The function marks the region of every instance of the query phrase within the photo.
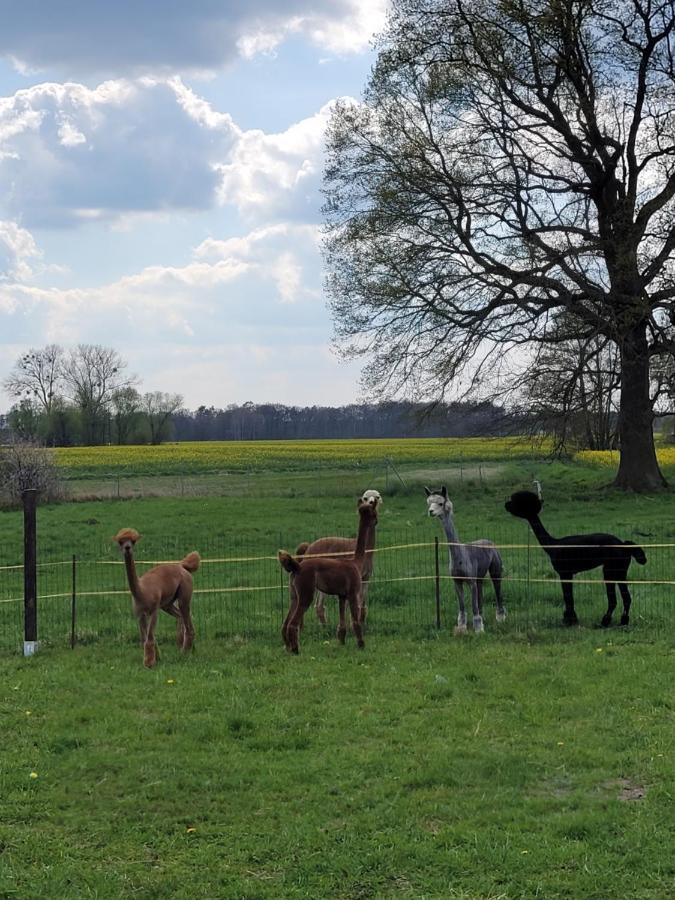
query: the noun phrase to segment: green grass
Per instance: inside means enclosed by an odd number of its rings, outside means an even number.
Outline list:
[[[0,896],[42,898],[527,898],[666,898],[672,887],[672,846],[668,835],[672,797],[672,659],[663,643],[636,642],[620,634],[555,635],[530,641],[495,638],[423,641],[370,637],[365,652],[308,637],[299,658],[288,657],[278,644],[199,641],[195,653],[184,660],[168,645],[156,670],[143,670],[138,646],[91,646],[69,651],[47,651],[30,660],[0,658],[0,711],[4,743],[0,763]]]
[[[266,473],[224,482],[227,495],[141,498],[54,504],[38,508],[40,637],[57,644],[66,644],[70,628],[71,556],[77,554],[78,632],[82,641],[126,639],[133,633],[127,589],[118,551],[110,539],[123,526],[133,526],[144,535],[136,553],[141,561],[181,558],[189,550],[198,549],[207,561],[195,577],[195,618],[202,637],[258,636],[267,640],[276,635],[286,597],[275,556],[278,547],[295,548],[300,541],[327,534],[354,534],[356,525],[355,499],[366,487],[377,486],[385,496],[378,531],[378,555],[370,602],[373,628],[381,633],[411,630],[427,636],[435,621],[433,541],[437,536],[441,544],[441,573],[448,579],[443,533],[437,522],[428,519],[422,484],[447,482],[455,507],[457,525],[463,540],[490,537],[504,547],[508,620],[502,632],[558,627],[561,603],[559,586],[547,559],[534,542],[525,524],[508,515],[502,505],[512,490],[530,486],[534,476],[543,481],[545,496],[544,521],[555,534],[606,529],[642,544],[675,544],[675,494],[668,492],[656,498],[607,490],[603,470],[582,465],[528,461],[505,464],[487,477],[468,477],[454,468],[403,468],[404,485],[383,473],[336,472],[321,479],[312,474]],[[655,583],[634,590],[633,626],[644,630],[671,631],[673,587]],[[22,571],[0,569],[0,649],[15,649],[21,642]],[[0,511],[0,566],[19,565],[22,552],[21,512],[17,510]],[[648,566],[631,566],[631,578],[656,582],[673,580],[673,547],[647,547]],[[603,587],[580,580],[575,590],[580,618],[585,627],[597,624],[604,610]],[[453,589],[446,579],[442,585],[442,622],[446,628],[455,614]],[[597,581],[600,571],[588,575]]]

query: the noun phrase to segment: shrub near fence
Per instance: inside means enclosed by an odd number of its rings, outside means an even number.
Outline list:
[[[195,576],[193,608],[197,639],[244,638],[280,642],[280,627],[288,606],[288,582],[276,559],[277,546],[294,549],[295,541],[281,534],[276,547],[261,546],[249,537],[201,545],[202,566]],[[75,634],[77,642],[134,640],[138,639],[124,568],[117,548],[96,541],[86,546],[68,547],[48,558],[43,552],[38,558],[38,637],[43,644],[67,646],[71,639],[73,596],[76,608]],[[457,613],[454,589],[449,575],[447,547],[442,535],[436,535],[432,527],[387,531],[387,540],[378,545],[369,595],[367,633],[372,637],[385,633],[429,636],[437,629],[437,589],[440,595],[440,628],[452,629]],[[533,540],[528,528],[516,524],[493,533],[504,559],[504,594],[509,618],[502,625],[495,622],[493,589],[486,583],[484,606],[485,625],[488,632],[505,634],[560,627],[563,607],[559,582],[541,548]],[[648,558],[647,566],[631,565],[629,575],[634,584],[630,627],[649,636],[671,630],[672,599],[675,594],[675,545],[653,537],[642,543]],[[20,559],[9,560],[0,551],[0,650],[18,652],[23,640],[23,572]],[[596,627],[606,609],[606,598],[600,569],[579,575],[574,581],[577,612],[583,627]],[[162,545],[139,547],[137,565],[140,572],[160,561],[181,559],[186,548],[168,540]],[[332,638],[337,618],[337,601],[328,600],[329,628],[318,625],[312,610],[305,617],[304,646],[313,640]],[[157,634],[162,644],[173,643],[174,623],[169,616],[161,615]],[[439,579],[436,575],[436,542],[438,537]],[[620,619],[621,601],[614,620]]]

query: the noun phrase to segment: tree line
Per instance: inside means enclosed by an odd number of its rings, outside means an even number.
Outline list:
[[[68,351],[55,343],[42,348],[32,349],[19,357],[10,373],[3,381],[4,390],[17,401],[2,419],[5,432],[19,440],[53,446],[144,443],[160,443],[171,434],[171,416],[184,405],[182,395],[156,391],[140,393],[138,377],[127,372],[128,364],[116,350],[99,345],[80,344]]]
[[[489,388],[486,399],[428,403],[401,400],[355,403],[339,407],[244,403],[218,407],[201,405],[195,410],[184,409],[182,395],[156,391],[140,393],[137,377],[128,373],[126,360],[113,348],[81,344],[68,352],[54,344],[21,354],[2,386],[16,401],[7,414],[0,417],[0,441],[18,440],[50,446],[157,443],[171,439],[176,441],[428,437],[522,434],[551,437],[555,450],[562,454],[580,449],[615,449],[618,441],[620,369],[617,350],[608,340],[593,339],[564,341],[553,348],[541,348],[524,370],[505,378],[502,390]],[[662,413],[672,412],[673,366],[652,367],[652,385]]]

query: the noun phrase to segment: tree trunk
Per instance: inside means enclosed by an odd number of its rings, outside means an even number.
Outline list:
[[[620,462],[614,486],[638,492],[652,492],[662,490],[667,484],[661,472],[657,461],[653,433],[653,411],[649,393],[649,356],[645,322],[643,321],[629,331],[623,341],[621,348],[621,381],[619,422]]]

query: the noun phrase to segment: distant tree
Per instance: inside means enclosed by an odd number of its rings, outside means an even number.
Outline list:
[[[594,450],[611,449],[617,445],[618,392],[620,385],[620,366],[618,350],[615,345],[605,339],[595,337],[584,340],[567,340],[553,346],[540,346],[527,371],[517,376],[518,391],[531,427],[552,436],[558,453],[581,448]]]
[[[129,443],[143,405],[141,396],[135,387],[128,386],[114,392],[111,399],[111,405],[117,443],[121,445]]]
[[[167,438],[171,424],[172,415],[182,407],[184,398],[180,395],[157,391],[144,394],[141,403],[141,407],[147,418],[150,431],[150,444],[158,444]]]
[[[10,374],[3,382],[3,386],[9,395],[18,399],[30,399],[43,412],[48,415],[62,396],[60,388],[62,376],[62,366],[64,358],[64,350],[55,343],[40,349],[31,349],[17,360]]]
[[[31,443],[37,442],[39,438],[41,414],[38,404],[32,398],[24,398],[10,409],[7,418],[8,424],[13,435],[20,441]]]
[[[63,382],[66,393],[80,412],[83,442],[87,444],[94,444],[105,440],[105,432],[113,398],[117,392],[136,383],[138,378],[124,374],[128,364],[116,350],[99,345],[81,344],[71,352],[63,364]]]

